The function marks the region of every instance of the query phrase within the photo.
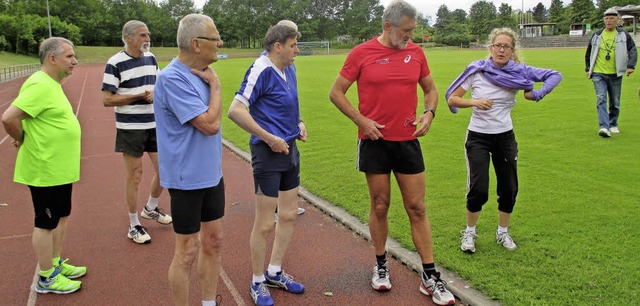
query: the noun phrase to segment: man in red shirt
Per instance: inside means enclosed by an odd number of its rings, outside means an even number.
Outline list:
[[[420,292],[432,296],[434,303],[441,305],[455,304],[455,299],[440,278],[440,273],[435,270],[432,247],[430,224],[426,214],[425,195],[425,169],[420,144],[417,138],[426,135],[434,118],[438,100],[438,94],[424,54],[421,48],[410,41],[416,26],[416,9],[403,0],[390,2],[383,14],[383,34],[356,47],[351,51],[330,92],[330,98],[337,108],[358,126],[358,154],[357,169],[365,174],[369,189],[371,202],[370,206],[369,225],[377,262],[373,269],[372,286],[375,290],[391,290],[385,247],[388,231],[387,215],[390,204],[390,174],[394,173],[403,197],[403,204],[409,217],[413,241],[422,261],[423,271]],[[357,80],[359,101],[357,111],[346,98],[346,92]],[[416,118],[417,103],[416,84],[420,85],[424,94],[424,113]]]

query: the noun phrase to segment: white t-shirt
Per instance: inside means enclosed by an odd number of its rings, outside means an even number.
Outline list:
[[[484,98],[492,100],[494,105],[488,110],[482,110],[474,107],[468,128],[471,131],[488,134],[499,134],[513,129],[512,120],[510,116],[511,111],[516,102],[515,95],[520,90],[501,87],[492,84],[484,77],[482,71],[469,76],[460,86],[467,91],[471,90],[472,99],[480,99]]]

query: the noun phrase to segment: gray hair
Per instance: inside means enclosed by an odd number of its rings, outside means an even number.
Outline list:
[[[281,25],[289,26],[297,31],[298,30],[298,26],[293,21],[284,19],[285,20],[281,20],[276,24]]]
[[[73,47],[73,43],[69,40],[65,38],[59,37],[51,37],[46,39],[40,44],[39,49],[39,56],[41,64],[44,64],[47,58],[52,54],[56,56],[60,54],[64,51],[63,47],[65,43]]]
[[[124,24],[122,31],[122,40],[125,46],[127,46],[127,42],[126,37],[135,35],[138,28],[143,27],[147,27],[146,24],[140,21],[136,20],[130,20]]]
[[[403,16],[406,16],[415,20],[417,12],[416,8],[410,4],[402,0],[394,0],[386,7],[383,13],[382,21],[384,26],[384,22],[390,22],[392,25],[397,26],[399,25]]]
[[[270,52],[274,44],[277,43],[285,44],[288,39],[292,39],[300,37],[300,32],[288,25],[276,24],[278,25],[271,26],[268,30],[264,38],[263,45],[264,49],[268,52]]]
[[[188,51],[190,48],[190,43],[192,39],[199,36],[203,36],[207,34],[206,22],[209,21],[213,22],[212,18],[206,15],[200,14],[189,14],[182,18],[179,23],[177,34],[177,44],[180,50]]]
[[[517,45],[517,35],[513,29],[507,27],[502,28],[494,28],[489,35],[489,39],[488,48],[491,48],[491,46],[494,42],[497,36],[501,35],[505,35],[510,37],[512,41],[513,52],[511,57],[514,61],[514,62],[519,64],[521,61],[519,57]]]

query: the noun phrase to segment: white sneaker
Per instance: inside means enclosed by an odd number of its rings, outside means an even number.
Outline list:
[[[610,127],[609,132],[615,134],[620,133],[620,132],[617,126],[612,126],[614,127]]]
[[[598,135],[604,138],[607,138],[611,137],[611,134],[609,130],[605,128],[601,128],[598,132]]]
[[[460,231],[460,232],[462,236],[461,239],[461,247],[460,247],[463,252],[472,253],[476,252],[475,251],[475,241],[477,237],[477,235],[473,232],[468,232],[465,230]]]
[[[137,225],[132,228],[129,228],[128,237],[128,238],[133,240],[135,243],[142,244],[147,244],[151,242],[151,238],[144,227],[140,225]]]
[[[373,289],[379,291],[386,291],[391,289],[390,275],[388,265],[386,264],[381,267],[377,265],[373,266],[372,287]]]
[[[152,211],[147,210],[146,206],[142,209],[141,216],[142,218],[155,220],[159,223],[165,225],[171,224],[172,222],[172,217],[169,215],[165,214],[162,210],[157,207]]]
[[[298,215],[300,215],[304,213],[305,211],[305,209],[301,207],[298,207],[297,212]]]
[[[518,246],[516,245],[511,237],[508,232],[506,232],[500,234],[496,233],[496,238],[497,244],[500,244],[507,249],[511,251],[515,250]]]
[[[432,297],[433,302],[438,305],[451,305],[455,304],[455,298],[451,292],[447,289],[444,283],[440,278],[440,273],[436,272],[431,278],[427,280],[422,275],[421,280],[421,284],[419,289],[421,293]]]

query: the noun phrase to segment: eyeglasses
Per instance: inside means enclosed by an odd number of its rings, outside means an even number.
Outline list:
[[[510,45],[504,45],[496,44],[492,44],[491,47],[495,49],[500,50],[510,51],[514,49],[514,47]]]
[[[202,39],[214,42],[219,41],[221,41],[221,38],[219,37],[212,38],[204,37],[194,37],[197,39]]]

